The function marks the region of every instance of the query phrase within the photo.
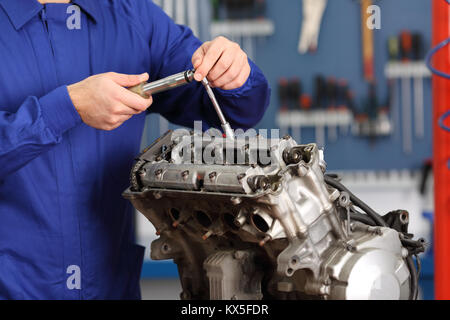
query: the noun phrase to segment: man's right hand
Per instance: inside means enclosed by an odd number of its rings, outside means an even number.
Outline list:
[[[139,75],[129,75],[110,72],[102,74],[95,75],[75,84],[68,86],[68,91],[74,105],[84,123],[94,128],[104,130],[112,130],[120,126],[134,115],[144,112],[153,102],[152,97],[146,99],[124,88],[134,86],[148,80],[149,76],[147,73]]]

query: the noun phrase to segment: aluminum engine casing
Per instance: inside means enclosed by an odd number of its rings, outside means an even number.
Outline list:
[[[402,244],[397,231],[388,227],[375,227],[342,218],[349,205],[348,195],[327,185],[323,179],[326,168],[322,152],[315,144],[299,145],[290,137],[277,140],[268,140],[260,136],[238,140],[234,143],[220,137],[205,137],[187,132],[168,132],[140,154],[131,174],[131,187],[123,194],[155,227],[160,237],[151,244],[151,258],[155,260],[173,259],[177,265],[183,290],[181,299],[408,299],[410,294],[410,273],[404,258],[409,254]],[[208,152],[214,156],[213,162],[204,160],[201,156]],[[271,162],[262,164],[260,153],[270,156]],[[240,164],[234,163],[237,158],[242,160]]]

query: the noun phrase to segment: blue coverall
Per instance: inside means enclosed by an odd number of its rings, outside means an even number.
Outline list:
[[[193,52],[202,44],[187,27],[177,25],[158,7],[149,0],[75,0],[70,4],[41,4],[34,0],[0,0],[0,299],[140,299],[139,281],[144,248],[134,244],[133,217],[132,205],[120,196],[129,184],[128,178],[134,157],[138,154],[146,114],[135,116],[113,131],[103,131],[92,128],[83,123],[68,94],[67,86],[93,75],[110,71],[129,74],[149,73],[151,81],[192,68],[191,59]],[[267,81],[257,66],[251,62],[251,75],[243,87],[228,91],[216,89],[223,111],[234,128],[249,128],[259,121],[268,105],[270,92]],[[175,124],[192,127],[194,120],[202,120],[209,126],[220,128],[216,115],[202,86],[196,83],[154,96],[150,112],[159,113]],[[67,21],[74,11],[69,7],[75,4],[81,8],[81,25],[69,29]]]

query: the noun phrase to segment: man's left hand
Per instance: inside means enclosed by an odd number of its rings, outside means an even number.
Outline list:
[[[230,90],[238,88],[244,85],[248,78],[251,70],[246,53],[242,50],[238,44],[220,36],[211,41],[206,42],[192,55],[192,63],[196,71],[194,76],[195,80],[200,81],[206,76],[211,86],[226,90]]]

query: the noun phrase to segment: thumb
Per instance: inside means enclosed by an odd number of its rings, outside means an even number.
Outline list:
[[[148,73],[144,73],[139,75],[134,75],[115,73],[114,74],[113,72],[108,74],[113,81],[119,85],[125,87],[130,87],[135,86],[149,79],[149,77]]]

